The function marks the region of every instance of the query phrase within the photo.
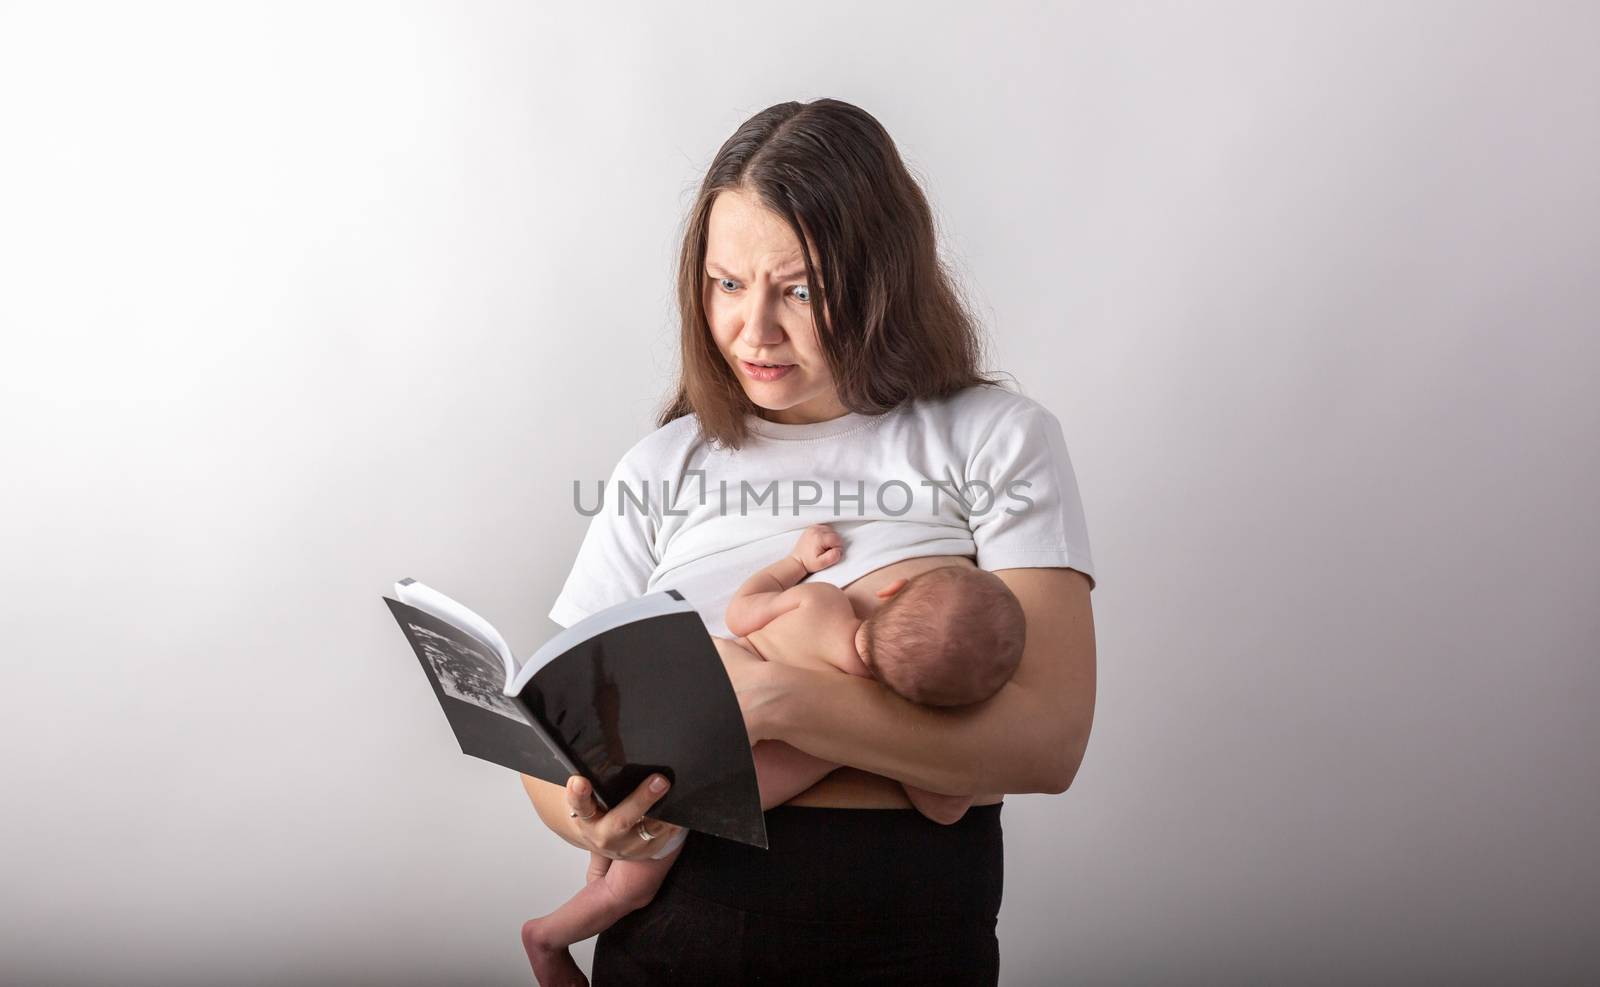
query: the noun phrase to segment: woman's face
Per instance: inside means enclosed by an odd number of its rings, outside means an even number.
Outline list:
[[[716,197],[709,215],[703,299],[705,313],[716,345],[752,402],[768,413],[764,416],[776,422],[798,424],[829,420],[845,414],[818,340],[811,304],[820,304],[820,291],[807,284],[801,245],[782,217],[765,207],[753,193],[726,190]]]

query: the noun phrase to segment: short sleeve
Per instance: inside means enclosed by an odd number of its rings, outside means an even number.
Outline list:
[[[969,517],[978,567],[992,571],[1006,568],[1069,567],[1083,572],[1095,586],[1094,568],[1082,502],[1059,420],[1046,408],[1026,400],[996,418],[971,454],[967,470]]]
[[[602,609],[642,596],[657,563],[655,541],[660,519],[651,498],[653,483],[647,483],[626,455],[599,491],[580,487],[576,496],[579,510],[599,509],[592,517],[569,575],[548,616],[564,628]]]

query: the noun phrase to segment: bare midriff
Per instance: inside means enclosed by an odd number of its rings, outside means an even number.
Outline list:
[[[788,801],[785,805],[800,806],[853,808],[912,808],[900,782],[890,778],[843,765],[804,792]],[[866,618],[882,603],[875,595],[877,590],[899,577],[910,577],[927,570],[949,565],[973,565],[971,558],[961,556],[931,556],[903,560],[862,575],[843,589],[858,617]],[[973,804],[983,805],[1001,802],[1003,794],[989,794],[976,797]]]

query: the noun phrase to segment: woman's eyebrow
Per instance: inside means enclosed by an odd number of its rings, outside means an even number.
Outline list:
[[[731,272],[730,270],[717,263],[708,261],[706,265],[708,270],[713,270],[724,276],[738,278],[743,276]],[[805,272],[803,266],[798,266],[775,276],[776,280],[804,276]]]

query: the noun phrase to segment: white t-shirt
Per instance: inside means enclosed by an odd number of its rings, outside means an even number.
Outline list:
[[[723,614],[733,594],[750,575],[790,553],[799,534],[811,523],[829,522],[845,540],[842,561],[807,578],[844,586],[864,574],[909,557],[967,555],[981,568],[1071,567],[1094,579],[1089,540],[1076,479],[1057,418],[1035,401],[998,387],[979,385],[940,400],[912,400],[876,417],[854,413],[825,422],[790,426],[750,417],[751,432],[742,449],[721,448],[702,438],[695,416],[684,416],[656,430],[628,450],[600,491],[593,483],[581,484],[576,506],[593,515],[575,562],[549,617],[566,627],[603,608],[658,590],[675,589],[697,610],[711,634],[729,637]]]

